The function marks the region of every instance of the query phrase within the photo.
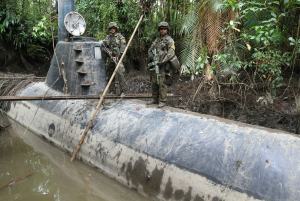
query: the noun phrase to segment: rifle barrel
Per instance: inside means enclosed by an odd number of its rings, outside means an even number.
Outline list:
[[[116,66],[118,64],[116,60],[114,58],[110,53],[104,44],[102,42],[102,46],[104,49],[106,53],[107,51],[107,53],[113,61],[115,64]]]

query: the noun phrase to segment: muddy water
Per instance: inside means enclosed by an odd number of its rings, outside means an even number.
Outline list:
[[[18,181],[11,185],[7,186],[0,190],[0,200],[8,201],[12,200],[33,201],[31,200],[56,201],[144,201],[148,200],[140,195],[136,192],[123,186],[115,181],[105,176],[100,172],[77,160],[72,163],[69,162],[71,156],[63,152],[43,139],[30,132],[23,135],[25,128],[14,122],[10,121],[11,127],[4,131],[0,131],[0,188],[13,181],[23,177],[32,173],[34,174]],[[2,121],[1,125],[9,123],[3,121],[3,117],[0,117]]]

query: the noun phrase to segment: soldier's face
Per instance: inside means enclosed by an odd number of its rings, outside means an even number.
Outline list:
[[[116,29],[115,28],[111,28],[110,31],[111,34],[115,34],[116,33]]]
[[[167,33],[168,29],[164,28],[162,28],[161,27],[160,32],[161,35],[165,35]]]

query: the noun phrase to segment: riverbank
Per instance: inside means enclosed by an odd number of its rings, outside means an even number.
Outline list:
[[[189,77],[184,76],[177,73],[172,76],[169,82],[168,92],[181,95],[182,99],[176,98],[169,98],[166,105],[173,107],[195,112],[202,114],[206,114],[253,125],[263,126],[264,127],[286,131],[292,133],[297,133],[297,117],[296,104],[294,92],[297,87],[298,80],[296,78],[300,76],[295,74],[293,79],[289,80],[289,77],[286,77],[283,82],[283,86],[277,89],[277,96],[275,100],[271,99],[274,103],[270,103],[266,98],[266,91],[262,88],[255,90],[245,90],[224,85],[220,85],[219,89],[213,92],[211,83],[205,83],[199,91],[198,87],[202,82],[201,78],[191,81]],[[129,84],[130,92],[134,94],[139,93],[151,93],[151,85],[148,73],[143,74],[137,71],[130,72],[124,75]],[[2,77],[29,77],[33,74],[24,74],[6,73],[0,72],[0,81]],[[47,74],[41,74],[44,76]]]
[[[179,94],[182,96],[182,100],[172,98],[168,100],[167,105],[173,107],[195,112],[202,114],[206,114],[253,125],[263,126],[264,127],[286,131],[292,133],[296,133],[297,123],[297,114],[295,96],[295,92],[297,88],[299,74],[294,75],[292,79],[288,76],[284,77],[283,86],[278,88],[276,99],[266,97],[267,92],[258,86],[253,90],[245,87],[241,88],[237,86],[221,84],[216,87],[211,81],[203,85],[203,79],[199,78],[193,81],[188,77],[178,74],[174,74],[169,81],[168,93]],[[149,75],[136,72],[126,75],[131,91],[135,93],[151,93],[151,84],[149,79]],[[202,84],[201,90],[198,86]]]

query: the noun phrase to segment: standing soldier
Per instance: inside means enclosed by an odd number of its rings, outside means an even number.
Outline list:
[[[117,62],[121,57],[126,47],[126,41],[124,37],[119,33],[118,32],[118,27],[117,23],[113,22],[109,22],[108,29],[111,35],[107,35],[103,42],[104,44],[107,48],[110,53]],[[117,72],[116,75],[119,82],[121,96],[128,92],[128,88],[124,76],[125,69],[123,63],[121,63]],[[107,57],[106,64],[106,70],[108,78],[109,79],[110,79],[114,71],[116,66],[112,59],[108,58]],[[114,78],[111,83],[110,88],[110,92],[112,93],[116,93],[115,82],[115,78]]]
[[[157,104],[159,103],[158,107],[161,108],[165,106],[167,95],[167,81],[170,75],[171,65],[169,61],[175,56],[175,49],[174,40],[167,34],[170,29],[168,22],[160,22],[158,26],[158,30],[160,33],[160,37],[155,40],[148,51],[148,59],[149,63],[148,66],[150,70],[151,77],[152,95],[152,100],[147,102],[147,105],[153,104]]]

